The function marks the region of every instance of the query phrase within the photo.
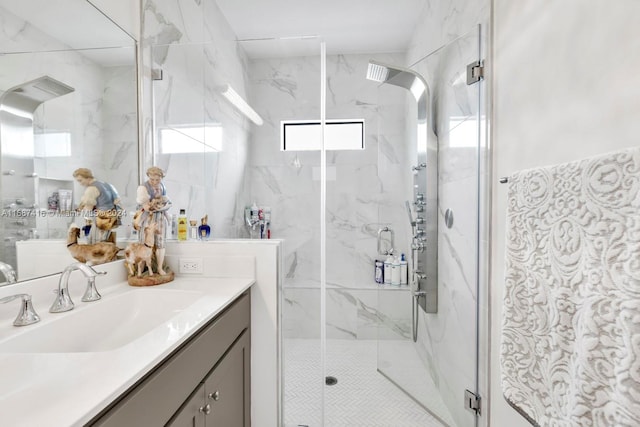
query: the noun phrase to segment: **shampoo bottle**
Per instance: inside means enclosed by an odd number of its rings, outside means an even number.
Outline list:
[[[392,267],[394,259],[392,254],[390,253],[386,259],[385,260],[383,266],[383,270],[384,284],[391,284],[392,276]]]
[[[188,224],[185,209],[180,209],[180,213],[178,217],[177,235],[178,241],[185,241],[187,240],[188,230]]]
[[[398,286],[400,285],[400,258],[398,257],[394,257],[392,262],[391,271],[391,285]]]
[[[401,254],[400,263],[400,285],[407,285],[408,283],[408,265],[404,253]]]

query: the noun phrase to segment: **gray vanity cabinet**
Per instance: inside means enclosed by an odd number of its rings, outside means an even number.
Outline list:
[[[250,427],[250,294],[248,290],[239,297],[227,308],[134,386],[86,426],[115,427],[165,426],[178,427],[186,426],[193,427]]]
[[[249,400],[250,394],[246,392],[250,386],[248,372],[250,368],[249,348],[250,342],[248,335],[244,333],[240,338],[184,404],[167,425],[167,427],[246,427],[250,426],[250,404]]]
[[[201,384],[189,399],[185,402],[183,406],[174,417],[165,427],[206,427],[205,420],[205,397],[204,384]]]

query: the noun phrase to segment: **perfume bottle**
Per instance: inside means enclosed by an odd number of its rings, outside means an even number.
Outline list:
[[[201,220],[201,224],[198,228],[198,232],[199,238],[200,239],[204,241],[209,240],[211,227],[207,224],[208,220],[208,215],[205,215]]]
[[[189,220],[188,235],[188,239],[191,240],[197,240],[198,238],[198,231],[197,220]]]

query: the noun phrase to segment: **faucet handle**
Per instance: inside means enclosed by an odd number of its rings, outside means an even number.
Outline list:
[[[35,311],[33,307],[31,299],[31,295],[27,294],[16,294],[14,295],[8,296],[0,299],[0,303],[5,303],[9,302],[18,298],[22,298],[21,307],[20,311],[17,316],[13,323],[14,326],[24,326],[32,324],[40,321],[40,317],[38,315]]]
[[[87,286],[84,294],[80,301],[87,302],[96,301],[102,298],[95,285],[95,277],[87,277]],[[102,275],[107,273],[105,272],[96,273]]]
[[[59,287],[59,289],[54,291],[57,295],[55,300],[49,310],[50,313],[59,313],[69,311],[74,308],[74,304],[70,297],[67,289],[63,287]]]
[[[96,301],[102,298],[96,287],[95,282],[95,277],[105,275],[108,273],[104,271],[96,271],[91,265],[87,264],[87,268],[88,267],[92,273],[92,275],[87,276],[87,286],[84,294],[80,301],[87,302]]]

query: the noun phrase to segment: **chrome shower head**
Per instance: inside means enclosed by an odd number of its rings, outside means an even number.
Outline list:
[[[0,98],[0,104],[32,114],[40,104],[51,99],[73,92],[74,88],[50,77],[45,75],[34,80],[29,81],[13,87],[7,90]]]
[[[411,92],[417,101],[421,99],[428,89],[426,82],[420,75],[412,70],[386,64],[370,59],[367,70],[367,79],[381,83],[385,83],[405,88]]]
[[[388,67],[370,60],[368,66],[366,79],[382,83],[386,81],[388,77],[389,73],[389,69]]]

